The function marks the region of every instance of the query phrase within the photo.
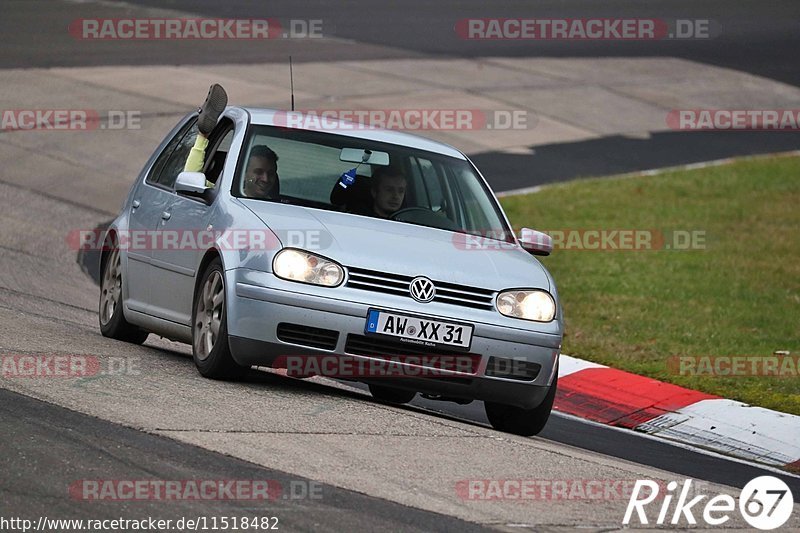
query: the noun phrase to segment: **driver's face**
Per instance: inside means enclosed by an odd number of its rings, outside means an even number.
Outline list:
[[[376,190],[372,191],[375,213],[382,217],[386,218],[401,208],[404,199],[406,188],[406,179],[402,176],[385,176],[381,178]]]
[[[266,198],[268,194],[272,189],[278,178],[276,162],[268,158],[259,156],[254,156],[249,159],[246,171],[244,191],[247,196],[258,198]]]

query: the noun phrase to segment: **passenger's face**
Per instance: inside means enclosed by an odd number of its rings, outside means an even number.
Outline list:
[[[381,178],[376,190],[372,191],[375,213],[382,217],[386,218],[401,208],[404,199],[406,188],[406,179],[402,176],[385,176]]]
[[[249,160],[246,171],[244,191],[247,196],[259,198],[266,198],[268,194],[272,189],[278,178],[276,162],[266,157],[252,156]]]

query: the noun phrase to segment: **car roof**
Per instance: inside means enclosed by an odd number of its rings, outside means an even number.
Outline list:
[[[326,117],[325,121],[334,127],[321,128],[288,126],[294,129],[301,129],[311,131],[321,131],[354,138],[399,145],[436,153],[460,159],[466,160],[464,154],[452,146],[422,137],[397,131],[374,128],[367,128],[349,121],[338,119],[330,119]],[[310,121],[320,118],[319,114],[308,114],[297,111],[293,112],[263,108],[241,107],[241,109],[250,115],[252,123],[257,125],[278,126],[287,127],[287,120],[289,115],[300,121],[307,117]]]

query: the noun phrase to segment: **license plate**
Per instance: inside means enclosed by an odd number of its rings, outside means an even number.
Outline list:
[[[408,343],[410,347],[425,348],[447,347],[463,350],[469,350],[473,329],[472,325],[435,320],[379,310],[369,309],[365,329],[366,334],[374,334],[398,338],[402,342]]]

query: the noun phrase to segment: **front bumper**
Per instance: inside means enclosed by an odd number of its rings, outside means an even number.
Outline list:
[[[440,372],[439,377],[361,378],[357,381],[387,384],[399,388],[450,398],[486,400],[526,408],[537,407],[544,398],[552,381],[561,345],[561,335],[489,323],[480,320],[480,311],[445,305],[419,304],[408,298],[345,288],[327,289],[280,280],[271,274],[244,269],[226,271],[228,335],[232,354],[237,363],[244,366],[272,366],[281,356],[346,354],[356,359],[365,358],[346,351],[348,335],[363,335],[368,309],[377,308],[473,324],[474,330],[470,353],[481,355],[474,374]],[[279,323],[296,324],[340,332],[334,348],[327,350],[282,341],[278,338],[277,329]],[[484,375],[490,356],[533,362],[542,367],[533,381],[522,381]]]

